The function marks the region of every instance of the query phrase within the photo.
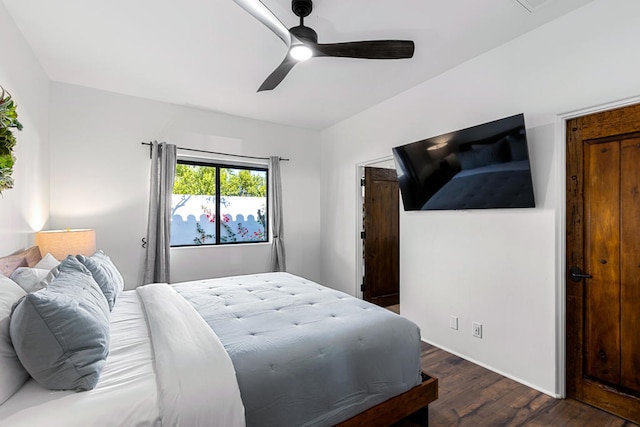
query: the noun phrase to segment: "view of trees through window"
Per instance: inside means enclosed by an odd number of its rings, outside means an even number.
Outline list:
[[[205,163],[178,161],[172,199],[171,226],[171,246],[210,245],[249,242],[268,241],[267,222],[267,169],[236,166],[217,165]]]

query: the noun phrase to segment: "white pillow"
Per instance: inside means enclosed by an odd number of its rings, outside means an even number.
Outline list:
[[[23,288],[27,292],[32,292],[42,288],[44,286],[39,283],[46,278],[50,271],[51,270],[46,269],[23,267],[19,267],[11,274],[10,278]]]
[[[28,379],[29,375],[20,362],[16,354],[11,341],[9,331],[10,317],[13,304],[20,300],[26,293],[20,286],[10,279],[4,276],[0,275],[0,378],[0,405],[4,402],[16,392],[25,382]]]
[[[48,253],[33,267],[35,268],[42,269],[51,270],[56,267],[60,264],[60,261],[59,261],[49,253]]]

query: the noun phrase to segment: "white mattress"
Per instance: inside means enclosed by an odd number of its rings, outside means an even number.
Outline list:
[[[96,388],[90,391],[77,393],[72,391],[52,391],[44,388],[31,379],[15,394],[0,407],[0,426],[88,426],[95,425],[98,419],[101,426],[157,426],[161,424],[158,406],[158,396],[151,342],[143,308],[136,291],[126,291],[120,295],[110,317],[111,327],[110,353]]]

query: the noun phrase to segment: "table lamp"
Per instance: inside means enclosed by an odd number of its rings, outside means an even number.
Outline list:
[[[91,229],[67,229],[63,230],[50,230],[37,232],[35,238],[35,243],[40,249],[42,255],[49,253],[57,259],[61,261],[69,255],[75,255],[79,254],[89,256],[95,253],[96,247],[95,230]]]

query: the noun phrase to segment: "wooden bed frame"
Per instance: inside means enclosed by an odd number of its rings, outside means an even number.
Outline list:
[[[338,427],[375,426],[389,426],[408,417],[414,418],[417,423],[428,426],[428,405],[438,398],[438,379],[422,372],[422,383],[407,391],[375,406],[337,425]],[[25,250],[0,259],[0,275],[8,276],[19,267],[33,267],[42,259],[39,247],[35,246]]]
[[[408,417],[412,417],[414,421],[424,426],[428,426],[428,404],[438,399],[438,379],[422,372],[422,383],[419,385],[403,393],[377,405],[337,425],[337,427],[376,426],[388,426],[398,422]]]

